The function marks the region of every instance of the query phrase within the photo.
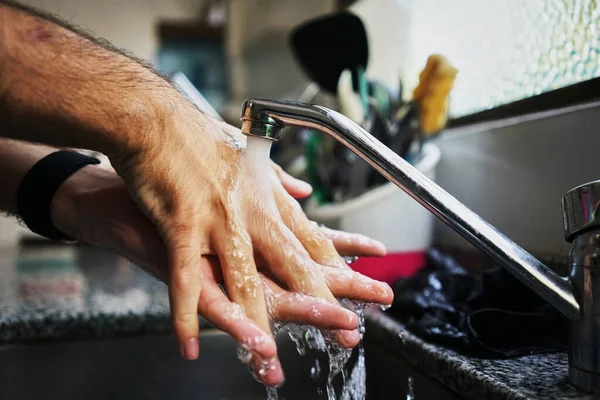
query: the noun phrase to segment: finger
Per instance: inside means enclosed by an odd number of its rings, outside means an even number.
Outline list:
[[[169,296],[174,329],[180,345],[180,351],[183,357],[191,361],[198,357],[199,349],[198,343],[199,327],[197,308],[198,301],[201,291],[201,277],[200,264],[202,260],[201,247],[192,239],[194,235],[184,229],[178,229],[177,234],[184,239],[178,239],[167,245],[169,262]]]
[[[319,264],[347,268],[346,263],[336,250],[331,239],[326,237],[316,224],[312,223],[306,216],[299,203],[288,194],[283,191],[281,187],[277,182],[273,182],[273,190],[275,193],[276,203],[284,223],[292,232],[297,238],[313,260]]]
[[[313,222],[309,221],[301,207],[289,194],[284,192],[278,182],[273,182],[273,189],[278,207],[286,225],[296,234],[313,259],[322,265],[341,266],[346,266],[339,255],[360,256],[382,256],[386,254],[385,246],[379,242],[363,235],[334,230],[324,227],[319,227]]]
[[[351,348],[355,347],[360,341],[360,336],[356,328],[358,324],[358,317],[355,313],[340,306],[329,303],[316,297],[284,291],[276,284],[264,276],[265,290],[271,316],[274,320],[314,326],[319,329],[330,330],[334,338],[342,347]]]
[[[332,229],[325,227],[320,227],[321,232],[332,241],[334,246],[339,253],[340,254],[346,256],[356,256],[375,257],[384,256],[386,253],[386,247],[380,242],[363,235],[354,233],[349,233]]]
[[[215,241],[226,289],[230,299],[241,306],[248,317],[253,321],[266,333],[270,333],[270,327],[262,283],[254,261],[252,244],[246,233],[237,232],[232,229],[227,229],[227,235],[221,235],[219,239]]]
[[[293,177],[287,173],[278,165],[273,162],[272,161],[271,165],[277,177],[281,184],[288,193],[295,198],[303,198],[308,197],[312,193],[312,189],[311,185],[303,181]]]
[[[259,356],[266,359],[274,357],[277,353],[275,341],[271,335],[262,329],[248,317],[241,306],[231,301],[218,285],[217,283],[219,279],[215,270],[221,268],[217,261],[210,261],[207,257],[203,261],[203,289],[200,296],[198,304],[198,310],[203,317],[216,327],[232,336],[236,341],[252,345],[252,350]]]
[[[271,316],[274,320],[288,322],[292,322],[303,325],[310,325],[320,329],[334,330],[335,329],[352,330],[356,328],[358,324],[358,318],[355,313],[340,306],[312,296],[288,292],[282,289],[276,284],[264,276],[263,281],[265,285],[265,292]]]
[[[333,294],[339,298],[345,298],[370,303],[375,303],[383,305],[390,305],[393,300],[393,292],[390,286],[385,283],[374,280],[359,273],[348,269],[342,269],[323,266],[322,270],[328,285]]]
[[[360,333],[356,330],[348,331],[350,330],[342,330],[337,332],[336,333],[336,339],[338,343],[342,346],[346,348],[353,348],[357,346],[360,341]]]
[[[204,259],[203,288],[198,305],[198,310],[202,316],[214,326],[232,336],[239,343],[242,359],[247,354],[248,359],[244,361],[252,364],[256,376],[264,385],[275,386],[283,383],[283,372],[277,357],[276,343],[272,335],[266,333],[257,325],[247,317],[241,306],[230,301],[217,284],[217,279],[214,272],[220,267]]]
[[[280,221],[270,221],[266,225],[267,231],[256,237],[257,247],[269,270],[277,280],[284,283],[292,291],[310,295],[324,299],[336,305],[337,301],[328,288],[324,277],[318,265],[313,261],[296,236]]]

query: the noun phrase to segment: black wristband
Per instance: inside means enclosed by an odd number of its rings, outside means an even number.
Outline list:
[[[19,187],[17,195],[17,206],[20,217],[31,231],[52,240],[59,241],[70,241],[75,240],[60,232],[53,224],[51,218],[51,203],[55,193],[65,180],[86,165],[92,165],[101,163],[98,159],[71,151],[60,150],[50,154],[38,161],[26,174]]]

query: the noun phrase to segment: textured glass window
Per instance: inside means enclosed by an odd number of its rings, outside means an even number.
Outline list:
[[[450,112],[454,117],[470,114],[600,76],[600,0],[396,0],[397,5],[410,12],[410,34],[407,41],[409,47],[408,55],[402,66],[405,79],[416,79],[428,56],[433,53],[443,53],[460,71],[453,91]],[[409,81],[409,87],[416,82]]]

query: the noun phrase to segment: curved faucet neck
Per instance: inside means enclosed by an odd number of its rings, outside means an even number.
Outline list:
[[[481,250],[489,255],[566,316],[573,320],[579,318],[579,305],[574,297],[571,285],[567,279],[560,276],[508,238],[407,162],[351,120],[339,113],[324,107],[289,101],[276,101],[265,99],[249,99],[244,102],[242,109],[242,133],[277,140],[282,128],[286,126],[302,127],[321,131],[333,137],[342,143],[453,229]]]

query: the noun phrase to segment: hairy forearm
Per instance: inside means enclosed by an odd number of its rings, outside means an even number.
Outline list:
[[[91,149],[109,154],[116,150],[133,150],[161,134],[161,127],[165,124],[164,119],[181,100],[179,93],[163,78],[146,65],[53,19],[29,10],[22,6],[0,0],[0,122],[0,136],[55,145]]]

